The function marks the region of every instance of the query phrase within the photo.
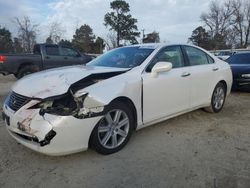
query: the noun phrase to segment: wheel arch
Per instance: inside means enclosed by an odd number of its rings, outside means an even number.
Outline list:
[[[227,90],[228,88],[227,83],[226,81],[222,79],[223,80],[218,81],[215,85],[210,99],[210,105],[206,107],[203,108],[204,110],[211,113],[216,113],[218,112],[222,109],[223,105],[219,111],[216,111],[212,105],[213,95],[216,88],[218,84],[220,84],[224,85],[226,91],[224,92],[226,93],[223,104],[224,106],[225,99],[227,94]]]
[[[39,67],[33,63],[31,62],[25,62],[23,63],[18,67],[17,72],[18,72],[23,68],[27,66],[32,66]],[[39,69],[40,68],[38,68],[38,69]]]
[[[228,93],[227,89],[228,91],[228,87],[227,84],[225,80],[220,80],[216,85],[219,83],[221,83],[225,86],[226,92],[227,93]]]
[[[228,90],[227,92],[228,87],[227,82],[223,79],[219,79],[219,81],[215,82],[216,83],[212,86],[211,90],[210,97],[212,97],[215,87],[216,89],[217,84],[221,83],[225,86],[226,92],[226,94],[228,94]],[[211,98],[210,99],[211,101]]]
[[[136,130],[138,122],[137,124],[137,111],[135,106],[132,100],[129,98],[125,96],[121,96],[119,97],[118,97],[114,99],[111,101],[110,102],[110,103],[106,105],[106,107],[107,109],[109,105],[114,103],[118,101],[125,104],[125,105],[130,106],[128,107],[132,109],[132,112],[135,124],[134,126],[134,130]],[[91,148],[92,146],[91,141],[93,138],[93,134],[94,128],[93,128],[90,135],[88,143],[88,147]]]
[[[125,104],[131,109],[132,109],[132,112],[135,124],[134,128],[136,131],[137,127],[137,123],[138,125],[137,120],[137,111],[135,106],[133,102],[130,98],[123,96],[119,96],[121,97],[118,97],[112,100],[110,103],[115,103],[117,101],[121,102]]]
[[[38,66],[33,63],[25,62],[27,63],[22,63],[15,72],[16,73],[13,73],[17,79],[19,79],[23,77],[22,73],[25,69],[29,69],[33,71],[31,72],[38,72],[40,70]]]

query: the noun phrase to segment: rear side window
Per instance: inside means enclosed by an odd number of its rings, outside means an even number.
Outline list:
[[[190,65],[190,66],[203,65],[214,63],[214,60],[204,52],[201,50],[193,47],[187,46],[184,47],[187,54]]]
[[[46,49],[46,54],[49,55],[55,56],[59,56],[59,50],[58,46],[46,46],[45,51]]]
[[[78,52],[77,52],[74,50],[70,48],[65,47],[61,47],[61,55],[66,56],[71,56],[75,57],[79,56]]]
[[[231,56],[227,61],[229,64],[249,64],[250,66],[250,52],[249,54],[247,53],[245,54],[236,54]]]

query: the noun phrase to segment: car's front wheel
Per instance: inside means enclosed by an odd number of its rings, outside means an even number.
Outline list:
[[[133,130],[134,123],[133,114],[132,114],[130,109],[124,103],[118,102],[114,102],[116,103],[111,104],[102,119],[98,122],[93,131],[91,137],[90,143],[92,148],[94,148],[98,153],[105,154],[111,154],[116,152],[120,150],[126,145],[129,140],[130,137]]]
[[[213,92],[211,100],[211,103],[209,107],[205,108],[206,111],[214,113],[217,113],[221,111],[224,105],[226,97],[226,88],[225,84],[224,84],[221,82],[219,82],[216,86]]]

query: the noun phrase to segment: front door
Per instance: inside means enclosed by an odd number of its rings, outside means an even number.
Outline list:
[[[189,67],[185,66],[184,61],[183,55],[180,46],[170,46],[161,50],[156,56],[146,69],[146,71],[142,74],[143,86],[142,104],[143,108],[143,119],[144,123],[148,123],[152,121],[170,116],[188,109],[190,104],[189,105],[190,97],[190,78]],[[171,71],[159,73],[157,77],[152,77],[151,72],[154,65],[158,62],[162,62],[163,61],[172,63],[173,67]]]

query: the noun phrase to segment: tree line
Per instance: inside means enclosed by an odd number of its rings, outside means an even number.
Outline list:
[[[231,48],[247,48],[250,43],[250,0],[228,0],[221,4],[219,1],[212,1],[207,12],[202,13],[201,20],[204,24],[204,26],[200,26],[195,29],[192,33],[191,37],[189,39],[192,43],[208,50],[215,50]]]
[[[93,32],[93,30],[90,25],[84,24],[77,28],[71,40],[67,40],[62,37],[65,31],[59,22],[50,23],[50,25],[48,28],[49,32],[48,36],[44,42],[48,44],[56,44],[73,47],[77,49],[82,52],[91,53],[102,53],[104,48],[110,49],[129,44],[137,44],[140,36],[137,25],[138,20],[130,14],[130,5],[124,0],[115,0],[110,3],[110,9],[112,10],[104,15],[104,24],[109,31],[109,32],[105,38],[101,38],[100,36],[96,36]],[[18,31],[17,36],[13,38],[11,32],[6,28],[0,26],[0,52],[12,52],[16,53],[21,52],[32,52],[34,46],[37,40],[38,35],[39,31],[39,25],[32,23],[31,19],[27,16],[21,19],[15,17],[14,21],[17,26]],[[159,33],[155,31],[146,35],[143,34],[142,42],[145,43],[156,42],[160,41]]]

